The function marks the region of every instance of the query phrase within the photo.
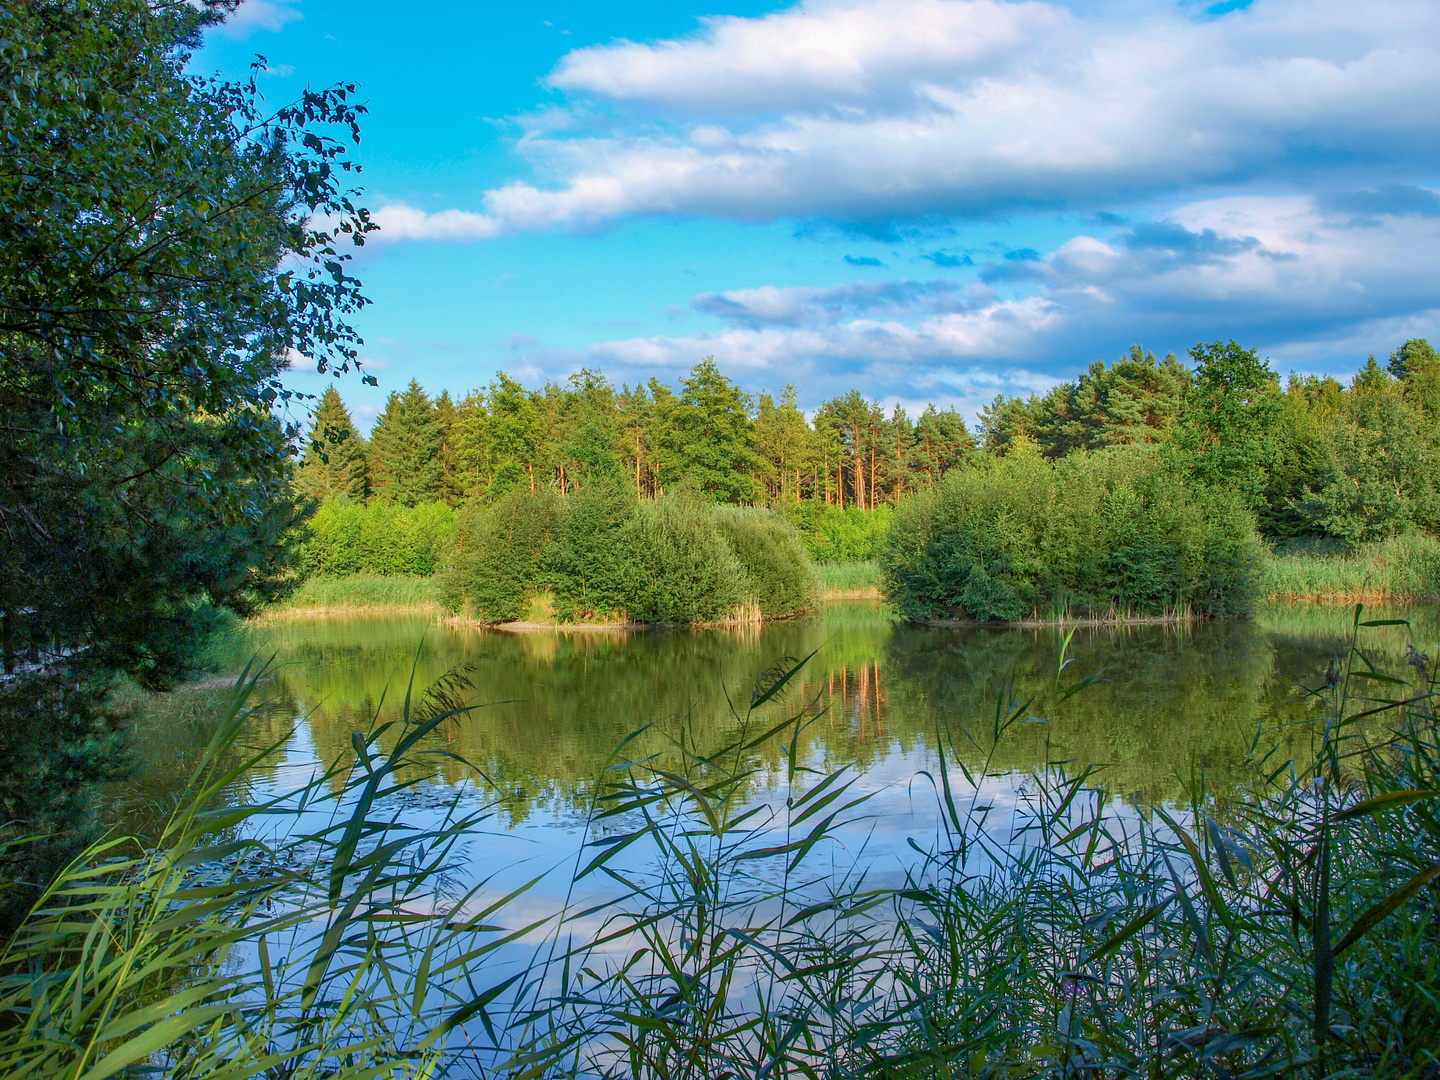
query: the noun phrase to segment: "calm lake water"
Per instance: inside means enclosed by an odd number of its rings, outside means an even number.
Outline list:
[[[784,695],[753,723],[774,723],[809,701],[824,707],[798,738],[800,759],[816,769],[854,765],[857,789],[873,795],[862,823],[849,830],[849,849],[879,872],[903,870],[912,836],[934,835],[937,740],[942,740],[956,787],[968,788],[962,763],[995,801],[1022,797],[1026,776],[1049,761],[1099,767],[1098,780],[1116,796],[1141,803],[1176,800],[1202,772],[1212,790],[1239,782],[1251,746],[1276,750],[1271,762],[1309,758],[1319,703],[1302,688],[1321,684],[1331,658],[1344,653],[1354,609],[1313,605],[1266,606],[1254,619],[1175,626],[1080,628],[1071,639],[1062,685],[1099,673],[1099,681],[1058,705],[1057,670],[1065,637],[1059,630],[926,628],[898,622],[878,603],[844,601],[803,622],[737,630],[654,630],[625,633],[513,633],[450,628],[425,617],[355,617],[273,623],[254,630],[245,646],[273,656],[274,677],[262,685],[254,738],[287,741],[282,765],[254,779],[264,788],[351,754],[351,733],[401,715],[407,690],[418,700],[426,687],[448,676],[451,695],[479,708],[448,723],[435,745],[476,767],[440,755],[424,786],[437,799],[456,789],[495,805],[490,829],[471,846],[473,865],[506,878],[571,860],[584,835],[583,807],[616,747],[637,729],[646,729],[625,747],[625,758],[676,755],[681,742],[703,754],[735,737],[758,676],[778,662],[815,653]],[[1364,619],[1408,618],[1412,625],[1361,630],[1361,642],[1379,669],[1403,671],[1408,644],[1434,652],[1440,639],[1440,610],[1432,607],[1366,609]],[[755,750],[754,800],[775,798],[784,774],[780,737]],[[997,707],[1029,698],[1021,721],[994,746],[990,735]],[[152,766],[152,782],[167,770],[168,750]]]

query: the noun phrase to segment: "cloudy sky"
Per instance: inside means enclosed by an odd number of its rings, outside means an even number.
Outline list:
[[[382,0],[249,0],[227,26],[211,32],[193,66],[234,75],[263,53],[265,96],[278,105],[307,85],[356,80],[370,109],[359,156],[381,231],[356,262],[373,303],[360,322],[378,390],[341,384],[366,427],[388,392],[410,380],[461,394],[503,370],[531,385],[590,366],[630,384],[655,376],[672,383],[705,354],[753,392],[795,383],[806,408],[854,385],[881,402],[953,404],[971,413],[999,392],[1028,394],[1139,342],[1159,353],[1231,336],[1264,352],[1280,371],[1347,373],[1413,335],[1440,338],[1440,11],[1434,0],[1259,0],[1211,4],[1132,0],[1064,4],[1039,0],[823,0],[786,7],[741,0],[651,3],[396,4]],[[296,388],[318,390],[320,378],[296,372]]]

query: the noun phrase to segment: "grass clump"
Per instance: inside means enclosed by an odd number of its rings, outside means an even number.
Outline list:
[[[487,624],[521,619],[533,597],[549,595],[556,619],[562,623],[619,622],[690,624],[756,618],[787,618],[812,609],[815,590],[813,572],[794,529],[773,512],[673,498],[639,502],[620,484],[601,481],[566,499],[549,490],[511,492],[491,507],[473,506],[463,520],[445,580],[444,596],[461,615]]]
[[[817,587],[821,597],[829,599],[880,597],[880,574],[878,564],[873,560],[823,563],[816,566]]]
[[[1053,463],[1023,448],[976,469],[950,474],[945,481],[900,507],[879,559],[884,594],[909,618],[1015,621],[1037,619],[1156,617],[1247,613],[1256,592],[1256,575],[1263,550],[1248,509],[1228,492],[1190,487],[1147,448],[1127,447],[1067,457]]]
[[[1411,534],[1359,545],[1352,551],[1339,542],[1301,544],[1291,543],[1264,560],[1258,586],[1261,595],[1278,599],[1299,599],[1344,602],[1385,600],[1404,601],[1440,598],[1440,540],[1421,534]]]
[[[318,576],[305,579],[272,613],[276,614],[297,610],[337,611],[375,609],[402,611],[441,611],[439,580],[434,576],[356,574],[343,577]]]

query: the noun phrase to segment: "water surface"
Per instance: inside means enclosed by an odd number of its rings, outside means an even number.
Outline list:
[[[811,761],[854,765],[868,774],[898,756],[913,764],[930,762],[937,736],[954,743],[972,767],[988,761],[992,771],[1029,771],[1048,760],[1102,766],[1105,785],[1137,800],[1167,798],[1196,768],[1229,780],[1257,737],[1301,751],[1318,704],[1303,688],[1320,684],[1331,658],[1344,653],[1354,609],[1315,605],[1266,606],[1253,620],[1077,629],[1069,643],[1067,669],[1056,677],[1066,633],[1053,629],[930,628],[898,622],[877,602],[841,602],[809,620],[733,630],[653,630],[623,633],[514,633],[451,628],[424,617],[335,617],[270,624],[256,634],[255,647],[274,654],[275,679],[265,690],[275,731],[295,723],[323,759],[347,754],[352,732],[401,715],[407,691],[415,698],[449,673],[451,698],[481,707],[448,725],[446,748],[477,766],[504,792],[511,819],[522,820],[538,805],[561,805],[598,772],[625,736],[650,725],[638,742],[649,751],[685,737],[703,752],[733,737],[759,675],[776,664],[815,654],[790,686],[785,705],[818,700],[829,707],[801,736]],[[1380,668],[1403,671],[1408,644],[1431,649],[1440,638],[1440,616],[1434,607],[1365,610],[1363,618],[1409,618],[1412,626],[1361,629],[1361,644]],[[1048,722],[1019,724],[992,750],[989,738],[997,706],[1027,699],[1025,714]],[[1057,688],[1098,673],[1098,681],[1059,706]],[[435,780],[457,781],[465,769],[453,761]],[[771,764],[779,763],[779,740],[760,753]]]

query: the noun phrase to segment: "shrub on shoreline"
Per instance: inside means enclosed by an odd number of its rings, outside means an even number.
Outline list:
[[[410,508],[381,499],[364,503],[338,498],[325,499],[310,519],[298,555],[299,570],[307,576],[335,577],[354,574],[427,576],[434,573],[449,548],[456,525],[456,512],[443,502],[422,503]]]
[[[1049,618],[1243,614],[1253,604],[1262,549],[1252,518],[1240,501],[1226,492],[1188,486],[1155,454],[1140,447],[1069,456],[1051,464],[1034,452],[1015,452],[977,469],[957,473],[900,507],[879,559],[884,594],[906,617],[1013,621]]]
[[[550,490],[512,492],[491,507],[472,506],[457,532],[443,593],[448,604],[465,617],[488,623],[520,620],[530,598],[547,592],[560,621],[686,624],[791,617],[811,610],[815,601],[815,577],[797,533],[778,515],[762,509],[721,506],[673,498],[639,502],[622,487],[600,482],[565,500]]]

